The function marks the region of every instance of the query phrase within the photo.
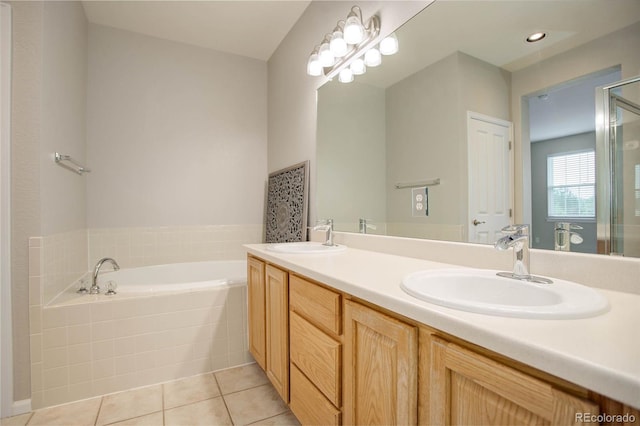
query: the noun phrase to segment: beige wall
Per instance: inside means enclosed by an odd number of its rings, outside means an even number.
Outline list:
[[[322,77],[309,77],[305,72],[307,60],[312,50],[321,40],[324,35],[335,27],[337,20],[346,18],[352,3],[333,1],[313,1],[268,61],[268,171],[272,172],[306,160],[311,161],[310,210],[312,224],[316,217],[315,186],[316,164],[316,90],[323,81]],[[381,36],[386,36],[430,3],[430,1],[366,1],[358,3],[362,10],[365,18],[377,13],[381,20]]]
[[[492,65],[462,53],[457,52],[387,88],[387,213],[390,235],[419,237],[437,239],[443,238],[459,241],[463,240],[467,214],[468,197],[467,156],[467,110],[505,120],[510,120],[509,93],[510,79],[509,74]],[[395,189],[395,183],[422,181],[440,177],[441,185],[429,187],[429,217],[412,217],[410,189]]]
[[[323,86],[318,92],[318,125],[317,162],[328,167],[317,168],[317,214],[319,219],[333,218],[335,229],[352,232],[358,232],[359,219],[363,218],[376,228],[372,233],[382,232],[386,219],[386,183],[385,179],[386,159],[385,134],[385,90],[366,84],[355,82],[348,84],[339,83],[337,80]]]
[[[28,237],[40,234],[39,163],[40,124],[41,120],[42,56],[42,34],[43,4],[39,2],[11,2],[13,21],[13,50],[11,142],[11,192],[12,274],[12,313],[13,327],[14,401],[30,398],[29,373],[29,318],[28,304],[29,292],[28,269]]]
[[[93,172],[87,178],[87,215],[89,228],[116,228],[145,226],[247,224],[262,224],[266,165],[266,62],[91,24],[89,32],[89,73],[88,88],[87,161]]]

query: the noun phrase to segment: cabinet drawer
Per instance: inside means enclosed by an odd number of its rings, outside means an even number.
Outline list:
[[[304,375],[294,364],[291,364],[290,373],[290,382],[291,393],[290,408],[302,425],[339,425],[341,421],[341,414]]]
[[[340,372],[341,352],[341,344],[330,337],[294,312],[290,313],[290,359],[335,406],[340,406],[340,386],[341,376]]]
[[[292,309],[322,328],[337,335],[341,335],[341,298],[340,294],[315,284],[295,275],[291,275],[290,280],[290,305]]]

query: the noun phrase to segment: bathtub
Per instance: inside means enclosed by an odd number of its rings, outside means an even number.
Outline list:
[[[117,271],[101,273],[98,278],[98,284],[102,290],[106,290],[109,280],[118,284],[116,290],[118,294],[135,294],[172,292],[198,290],[220,286],[246,283],[246,260],[230,260],[228,261],[211,261],[184,263],[169,264],[123,269]]]
[[[102,293],[97,295],[77,294],[74,283],[53,302],[42,307],[37,317],[43,320],[31,323],[31,340],[37,348],[31,364],[32,377],[38,378],[32,387],[32,406],[39,408],[207,373],[254,362],[248,349],[246,261],[215,261],[158,265],[101,272],[98,280]],[[116,295],[104,295],[109,280],[118,283]],[[85,274],[84,281],[90,280],[90,274]]]

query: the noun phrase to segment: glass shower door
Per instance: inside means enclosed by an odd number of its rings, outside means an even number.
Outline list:
[[[605,89],[608,102],[608,125],[605,131],[605,135],[608,139],[608,149],[610,169],[609,183],[610,193],[610,224],[609,253],[633,257],[640,257],[640,77],[624,81]]]

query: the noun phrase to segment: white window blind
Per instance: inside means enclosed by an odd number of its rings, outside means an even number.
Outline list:
[[[583,152],[558,154],[547,157],[548,213],[549,218],[595,218],[595,151],[585,151]]]

